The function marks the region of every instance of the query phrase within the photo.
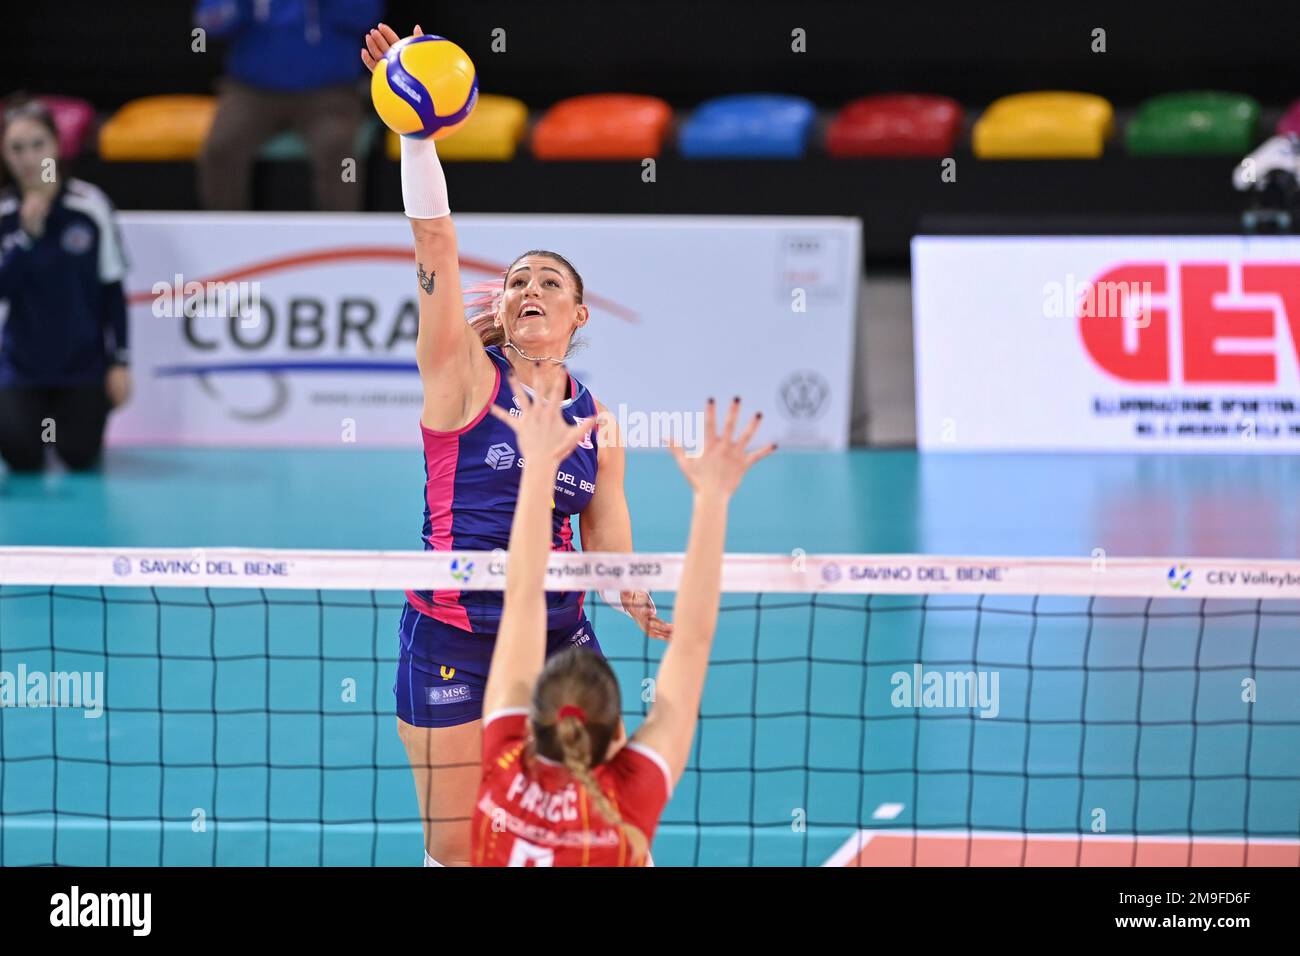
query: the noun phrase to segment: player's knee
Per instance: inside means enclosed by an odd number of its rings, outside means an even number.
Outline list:
[[[459,829],[464,829],[464,834],[448,832],[451,828],[445,827],[434,827],[428,838],[428,843],[425,850],[426,866],[431,865],[453,867],[470,865],[471,854],[469,828],[467,824]]]

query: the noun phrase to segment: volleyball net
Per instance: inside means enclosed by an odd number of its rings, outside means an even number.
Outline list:
[[[725,556],[721,612],[692,757],[663,817],[652,851],[657,865],[1300,865],[1300,562],[1213,559],[993,558],[800,554]],[[501,589],[505,554],[265,550],[0,548],[0,863],[7,865],[419,865],[422,829],[410,768],[396,733],[393,689],[404,589]],[[552,554],[548,577],[552,590],[647,589],[670,620],[683,554]],[[626,729],[632,734],[652,704],[657,663],[665,647],[589,594],[584,606],[621,682]]]

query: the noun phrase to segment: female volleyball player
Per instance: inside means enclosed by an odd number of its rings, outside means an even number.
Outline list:
[[[712,400],[707,407],[703,452],[694,459],[673,448],[679,464],[694,492],[692,523],[675,616],[675,634],[660,664],[650,713],[629,742],[623,733],[619,689],[608,662],[580,647],[569,647],[543,661],[549,645],[545,578],[550,532],[550,499],[554,470],[578,443],[583,431],[556,412],[563,394],[563,377],[558,375],[512,417],[494,406],[490,412],[513,431],[525,463],[510,537],[505,602],[485,692],[481,780],[472,825],[473,860],[476,865],[591,866],[645,865],[659,817],[684,769],[691,747],[718,610],[721,568],[728,503],[747,468],[776,447],[745,453],[761,418],[757,414],[739,438],[734,438],[740,399],[733,401],[720,436]]]
[[[496,412],[518,411],[537,379],[536,365],[561,366],[575,332],[589,321],[581,277],[569,262],[554,251],[530,250],[510,265],[495,301],[485,314],[467,323],[459,273],[457,239],[450,215],[446,183],[433,140],[401,139],[401,170],[404,207],[413,229],[419,289],[419,326],[416,349],[424,396],[421,424],[426,471],[423,536],[426,550],[491,550],[506,547],[525,456]],[[399,731],[411,764],[425,828],[425,865],[469,865],[470,854],[469,818],[478,781],[483,690],[502,607],[500,592],[441,590],[408,593],[399,628],[400,654],[395,688]],[[583,550],[632,551],[631,521],[623,487],[624,454],[607,414],[601,417],[599,443],[595,420],[607,410],[578,382],[569,376],[564,415],[586,425],[575,448],[552,468],[552,548],[573,551],[571,516],[579,515]],[[582,593],[564,592],[547,596],[548,650],[577,645],[599,653],[599,645],[584,611]],[[669,638],[671,626],[657,617],[648,593],[615,591],[605,599],[630,615],[653,637]],[[361,59],[371,71],[399,37],[383,23],[367,35]]]

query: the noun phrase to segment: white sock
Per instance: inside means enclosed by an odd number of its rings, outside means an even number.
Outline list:
[[[426,848],[424,855],[424,860],[423,867],[442,867],[443,865],[431,857]]]

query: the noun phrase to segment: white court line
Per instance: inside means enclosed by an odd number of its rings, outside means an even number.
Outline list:
[[[942,839],[985,840],[1030,838],[1034,841],[1075,840],[1082,838],[1088,842],[1132,842],[1135,836],[1121,834],[1035,833],[1029,834],[1022,831],[948,830],[917,830],[908,828],[890,829],[862,829],[850,836],[822,866],[827,867],[844,866],[858,855],[877,835],[890,836],[920,836]],[[1187,835],[1183,836],[1159,835],[1155,836],[1137,835],[1138,845],[1155,845],[1164,844],[1185,845],[1189,842],[1196,844],[1214,844],[1300,847],[1300,840],[1287,838],[1252,838],[1248,840],[1244,837]]]
[[[827,861],[822,864],[823,867],[845,867],[861,853],[862,849],[868,845],[878,831],[868,830],[860,830],[850,837]]]
[[[905,804],[901,803],[882,803],[872,814],[873,819],[893,820],[899,816],[905,808]]]

